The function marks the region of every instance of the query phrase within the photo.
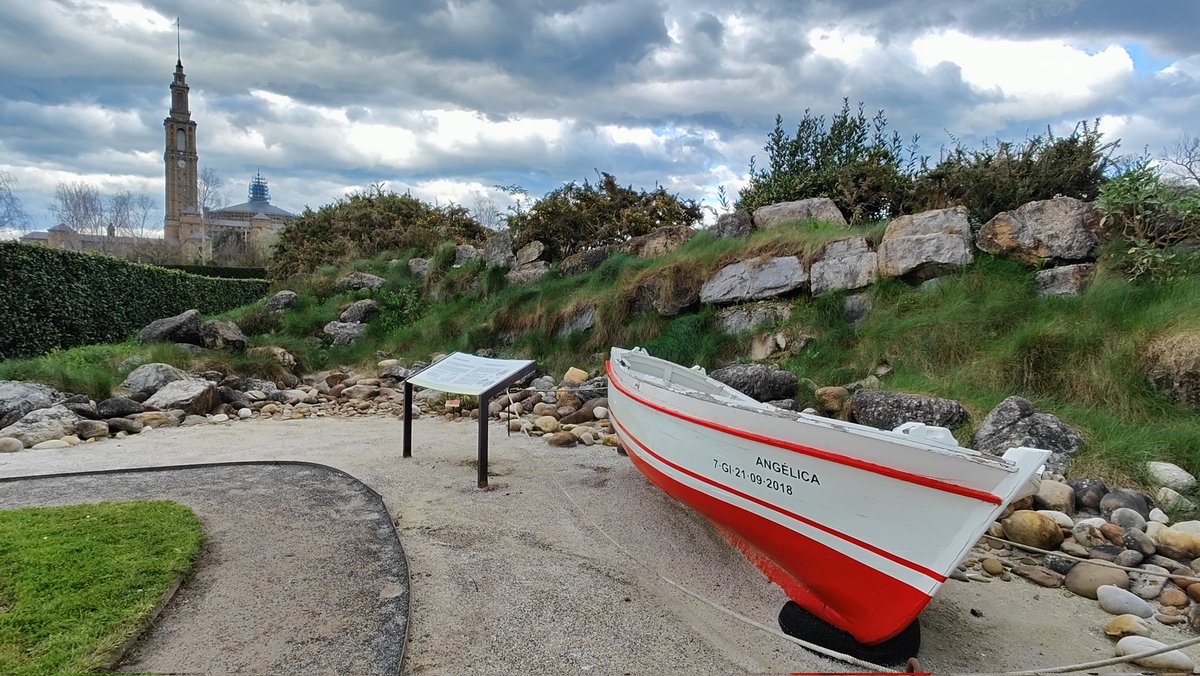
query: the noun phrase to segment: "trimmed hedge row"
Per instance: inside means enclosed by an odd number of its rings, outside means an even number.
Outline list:
[[[261,280],[267,278],[266,269],[257,267],[228,267],[201,265],[162,265],[165,268],[208,277],[238,279],[254,279]]]
[[[97,254],[79,253],[8,241],[0,242],[0,359],[38,355],[57,348],[123,340],[150,322],[195,308],[204,313],[217,313],[261,299],[269,289],[266,280],[238,280],[209,278]]]

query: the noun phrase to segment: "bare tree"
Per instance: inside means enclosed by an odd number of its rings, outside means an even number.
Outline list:
[[[490,230],[499,230],[504,224],[501,211],[494,199],[479,191],[474,191],[471,195],[472,205],[469,209],[472,215],[481,225]]]
[[[223,180],[215,169],[211,167],[204,167],[199,174],[197,188],[197,200],[200,211],[202,230],[201,235],[203,239],[200,248],[200,264],[207,264],[214,254],[214,233],[212,232],[210,212],[219,208],[226,203],[226,197],[222,189],[224,184]]]
[[[0,171],[0,235],[8,233],[12,234],[29,232],[30,226],[30,220],[23,210],[21,202],[15,191],[17,181],[13,175],[5,171]]]
[[[1171,172],[1184,183],[1194,187],[1200,187],[1200,136],[1192,136],[1185,133],[1180,135],[1179,139],[1173,147],[1164,151],[1163,162],[1171,168]]]
[[[78,236],[102,236],[106,234],[108,220],[106,207],[98,188],[94,185],[83,182],[59,182],[56,187],[55,201],[50,205],[50,210],[57,223],[69,227],[75,234],[75,241],[69,245],[77,249],[80,245]]]
[[[175,264],[181,262],[180,250],[177,243],[160,238],[145,238],[135,243],[127,249],[126,258],[140,262],[162,265],[167,264]]]

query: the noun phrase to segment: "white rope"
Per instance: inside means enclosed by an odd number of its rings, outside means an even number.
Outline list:
[[[1036,553],[1047,555],[1052,555],[1081,563],[1087,563],[1155,577],[1167,577],[1173,580],[1180,579],[1193,583],[1200,582],[1200,578],[1171,572],[1164,573],[1119,565],[1113,562],[1102,560],[1081,558],[1059,551],[1050,551],[985,534],[983,537],[1015,547]]]

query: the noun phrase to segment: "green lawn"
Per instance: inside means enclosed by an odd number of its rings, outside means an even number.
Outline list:
[[[144,619],[176,577],[189,572],[202,540],[200,523],[190,508],[168,501],[135,501],[46,508],[24,508],[0,511],[0,673],[14,675],[85,673],[103,667],[118,648],[144,628]]]

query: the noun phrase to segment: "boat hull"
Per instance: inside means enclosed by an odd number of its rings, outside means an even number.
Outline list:
[[[944,466],[936,474],[913,471],[932,466],[911,441],[892,442],[886,434],[785,416],[778,417],[711,398],[690,396],[609,362],[609,408],[617,435],[636,467],[654,484],[711,520],[755,565],[805,609],[869,645],[889,639],[911,623],[991,521],[1040,463],[1046,452],[1027,449],[1017,470],[993,461],[962,462],[953,452],[936,454]],[[888,466],[875,462],[881,453],[903,460]],[[614,350],[614,356],[653,359]]]

